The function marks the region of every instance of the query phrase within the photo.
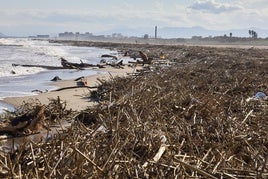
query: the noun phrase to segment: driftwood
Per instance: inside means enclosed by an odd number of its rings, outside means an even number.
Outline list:
[[[116,62],[109,64],[107,65],[109,65],[116,68],[124,68],[122,67],[123,65],[123,60],[117,60]]]
[[[73,63],[69,62],[65,59],[64,58],[60,58],[61,62],[61,64],[64,68],[73,69],[77,69],[82,70],[83,68],[94,67],[99,66],[97,65],[90,64],[86,63],[83,63],[81,60],[81,63]]]
[[[100,57],[104,58],[102,59],[101,60],[100,62],[110,66],[118,68],[122,68],[123,64],[123,60],[121,59],[116,58],[118,57],[111,55],[107,55],[105,54]],[[105,58],[110,58],[108,59],[104,59]],[[113,59],[110,59],[111,58]]]
[[[64,58],[60,58],[61,62],[61,64],[64,68],[71,69],[76,69],[83,70],[83,68],[95,67],[104,68],[102,65],[98,64],[97,65],[85,63],[84,62],[80,60],[82,62],[80,63],[73,63],[69,62],[65,59]]]
[[[87,86],[87,79],[83,76],[81,77],[80,77],[74,80],[75,81],[77,81],[77,86]]]
[[[116,56],[112,55],[105,54],[100,56],[103,58],[112,58],[116,60],[118,60],[118,58]]]
[[[84,68],[95,67],[101,68],[105,68],[105,67],[99,64],[95,65],[93,64],[83,63],[81,60],[81,63],[73,63],[69,62],[63,58],[60,58],[61,62],[61,65],[63,66],[53,66],[41,65],[37,65],[21,64],[12,64],[12,66],[16,66],[29,67],[35,67],[44,68],[50,70],[67,69],[76,69],[83,70]]]
[[[142,62],[138,60],[137,59],[137,63],[142,63],[143,65],[146,64],[151,64],[151,62],[153,59],[148,57],[147,54],[143,53],[145,52],[139,51],[140,56],[143,61]]]
[[[60,88],[53,91],[60,91],[69,89],[82,88],[87,88],[91,89],[93,88],[97,88],[96,86],[90,87],[91,86],[87,86],[87,81],[85,77],[84,76],[80,77],[74,80],[75,81],[77,82],[77,86],[73,86]]]
[[[147,64],[151,64],[153,60],[153,58],[147,56],[147,54],[141,51],[139,51],[139,56],[135,57],[134,59],[137,61],[130,61],[127,63],[134,64],[140,64],[144,65]],[[139,57],[143,60],[136,59]]]
[[[63,108],[49,107],[49,114],[53,114],[62,119],[75,119],[81,122],[73,122],[71,128],[47,141],[23,146],[16,151],[2,155],[0,162],[1,167],[0,174],[2,178],[14,178],[22,176],[28,176],[32,178],[44,177],[57,178],[63,177],[68,178],[148,178],[267,178],[268,174],[267,157],[268,136],[267,129],[267,101],[255,100],[246,101],[247,97],[252,96],[257,90],[267,92],[267,62],[256,59],[263,59],[268,57],[268,50],[209,48],[203,47],[151,46],[147,44],[132,48],[150,48],[150,53],[157,54],[163,50],[168,58],[187,65],[180,65],[168,69],[158,68],[146,75],[136,78],[114,78],[109,82],[103,80],[94,94],[99,100],[99,106],[89,108],[77,117],[67,115]],[[160,147],[166,141],[168,148]],[[159,138],[163,134],[167,140]],[[147,166],[143,168],[143,164],[147,162]]]
[[[50,70],[67,69],[64,67],[58,66],[54,66],[40,65],[30,65],[16,64],[12,64],[12,66],[16,66],[29,67],[37,67],[44,68]]]
[[[62,80],[59,76],[55,76],[52,80],[51,78],[51,81],[57,81]]]
[[[140,56],[144,62],[148,61],[148,57],[147,54],[143,53],[145,52],[139,51]]]
[[[98,87],[96,86],[71,86],[69,87],[65,87],[54,90],[52,91],[59,91],[71,89],[80,88],[84,88],[93,89]]]
[[[31,133],[38,130],[43,126],[44,126],[45,121],[44,108],[46,107],[42,106],[36,106],[32,113],[28,114],[24,114],[13,119],[8,123],[1,124],[0,130],[0,134],[6,134],[10,135],[15,136],[23,134]]]
[[[36,89],[37,90],[33,90],[30,92],[39,93],[44,93],[49,91],[47,90],[43,91]]]
[[[78,81],[77,82],[77,86],[87,86],[87,82],[86,78],[82,78]]]

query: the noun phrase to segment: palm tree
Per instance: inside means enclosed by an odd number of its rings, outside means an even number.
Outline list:
[[[254,31],[253,37],[255,38],[259,37],[258,36],[257,32]]]
[[[251,38],[252,35],[252,32],[254,32],[250,30],[248,31]]]

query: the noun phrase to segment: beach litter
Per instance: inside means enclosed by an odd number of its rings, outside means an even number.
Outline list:
[[[251,53],[243,49],[172,46],[153,46],[145,45],[139,48],[149,48],[151,53],[164,51],[168,59],[173,59],[178,63],[188,64],[179,66],[175,64],[160,72],[158,68],[138,76],[116,77],[106,80],[99,80],[100,84],[91,95],[99,100],[99,104],[79,112],[67,114],[66,110],[58,105],[49,108],[49,114],[56,119],[68,119],[72,121],[72,126],[50,139],[39,143],[26,144],[17,149],[0,156],[1,177],[11,177],[9,178],[22,176],[30,178],[73,178],[268,178],[268,132],[267,107],[259,104],[259,100],[246,103],[245,98],[252,95],[257,87],[261,91],[267,90],[268,78],[263,78],[262,82],[256,76],[267,75],[267,65],[260,65],[259,61],[268,64],[263,59],[268,56],[267,50],[258,50],[252,49]],[[59,100],[55,99],[54,104],[62,104]],[[125,49],[129,49],[126,43]],[[237,58],[244,54],[243,58]]]
[[[60,121],[63,116],[72,114],[71,110],[66,110],[66,104],[58,98],[59,99],[51,99],[49,105],[43,105],[36,101],[27,102],[23,105],[11,112],[7,112],[2,114],[3,118],[0,124],[0,135],[8,135],[16,137],[29,135],[37,133],[44,129],[49,131],[49,125],[57,121]]]
[[[267,97],[265,93],[261,92],[258,92],[253,95],[253,96],[246,99],[247,102],[254,100],[258,100],[262,101],[267,99]]]
[[[260,92],[256,92],[258,93],[254,94],[253,98],[256,99],[263,99],[263,100],[267,98],[268,97],[264,94],[266,93]]]

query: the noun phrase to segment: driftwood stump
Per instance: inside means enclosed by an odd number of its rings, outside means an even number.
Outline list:
[[[45,120],[46,118],[45,117],[44,110],[45,112],[45,107],[43,106],[37,105],[39,106],[36,106],[32,113],[28,114],[24,114],[20,116],[16,117],[9,122],[1,124],[0,127],[0,134],[5,134],[15,136],[21,135],[38,131],[43,125],[44,127]]]

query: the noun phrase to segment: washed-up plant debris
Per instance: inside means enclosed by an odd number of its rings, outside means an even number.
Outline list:
[[[167,66],[156,66],[149,68],[150,72],[143,75],[120,78],[112,78],[108,81],[100,81],[100,85],[96,91],[92,92],[93,99],[99,101],[99,105],[87,109],[76,115],[72,115],[72,126],[66,130],[45,141],[25,144],[15,151],[1,154],[0,173],[1,177],[46,178],[268,178],[268,99],[253,98],[256,92],[268,93],[268,51],[257,49],[235,49],[174,46],[155,46],[143,45],[150,50],[147,57],[153,57],[160,50],[165,54],[166,58],[177,63]],[[55,118],[67,119],[71,115],[61,115],[56,112]],[[131,47],[127,45],[117,50],[127,49],[131,51]],[[133,47],[132,50],[139,50]],[[62,113],[66,114],[64,109]]]
[[[62,117],[66,120],[72,118],[73,114],[72,110],[66,110],[66,102],[61,101],[59,97],[56,99],[50,99],[50,103],[47,105],[42,105],[39,101],[35,100],[36,101],[30,100],[19,107],[13,112],[8,112],[4,115],[2,115],[1,119],[0,130],[0,134],[6,134],[12,136],[21,136],[30,135],[37,132],[42,129],[49,129],[49,126],[61,121]]]

